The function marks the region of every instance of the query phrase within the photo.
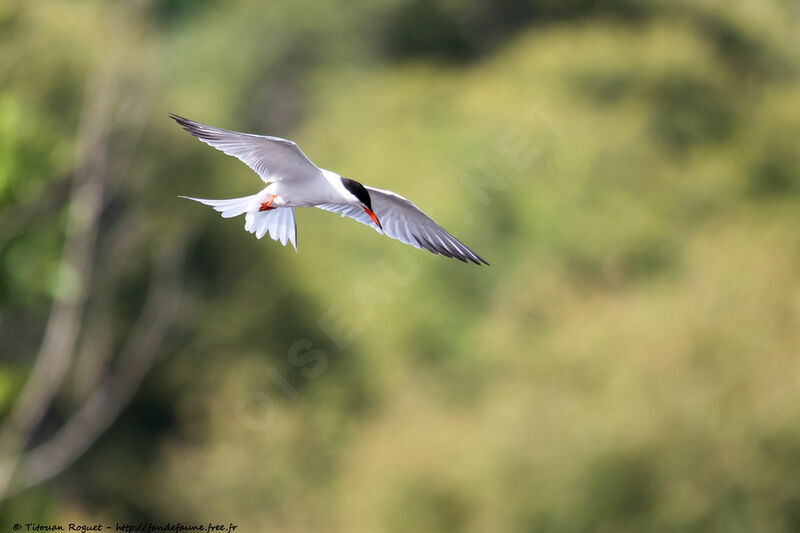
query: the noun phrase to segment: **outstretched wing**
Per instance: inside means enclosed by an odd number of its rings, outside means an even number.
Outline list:
[[[470,261],[476,264],[490,264],[445,230],[409,200],[393,192],[369,187],[365,187],[369,192],[373,210],[380,221],[383,229],[382,231],[359,206],[332,204],[317,205],[316,207],[352,218],[392,238],[421,249],[423,248],[435,254],[440,254],[458,259],[464,262]]]
[[[169,115],[187,131],[205,143],[225,153],[241,160],[257,173],[264,182],[313,178],[319,175],[321,171],[299,148],[294,142],[282,138],[243,133],[208,126],[174,114]]]

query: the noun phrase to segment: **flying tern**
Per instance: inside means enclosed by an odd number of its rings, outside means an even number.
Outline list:
[[[260,239],[267,234],[284,246],[289,241],[297,250],[297,232],[294,207],[314,207],[333,212],[352,218],[388,236],[420,249],[480,265],[489,263],[445,230],[409,200],[393,192],[367,186],[328,170],[317,167],[294,142],[279,137],[242,133],[213,127],[173,114],[169,115],[183,128],[203,142],[231,156],[238,158],[258,174],[267,186],[255,195],[231,199],[207,199],[184,196],[182,197],[210,206],[227,218],[245,214],[245,229]]]

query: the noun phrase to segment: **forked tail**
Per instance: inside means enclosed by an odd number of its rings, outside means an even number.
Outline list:
[[[273,240],[278,241],[285,245],[287,241],[292,243],[293,247],[297,250],[297,232],[295,214],[293,207],[280,207],[272,210],[264,211],[252,210],[247,212],[246,219],[245,230],[254,234],[259,240],[268,232]]]
[[[260,204],[257,199],[258,194],[252,196],[230,199],[213,200],[182,196],[180,197],[188,199],[210,206],[217,211],[225,218],[230,218],[246,213],[246,219],[245,230],[254,234],[259,240],[268,233],[272,239],[284,245],[289,241],[297,251],[297,233],[294,207],[281,207],[264,211],[259,211]]]
[[[189,199],[212,207],[216,211],[220,212],[223,218],[231,218],[245,213],[251,206],[255,204],[257,194],[250,196],[231,199],[206,199],[183,196],[178,196],[181,198]]]

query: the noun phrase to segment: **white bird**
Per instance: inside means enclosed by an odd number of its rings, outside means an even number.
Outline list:
[[[258,174],[267,186],[257,194],[240,198],[215,200],[180,196],[212,207],[226,218],[246,214],[245,229],[260,239],[268,232],[272,238],[284,245],[289,241],[297,250],[297,232],[294,207],[315,207],[347,216],[371,227],[377,231],[414,247],[479,265],[488,263],[440,226],[409,200],[393,192],[366,186],[328,170],[317,167],[292,141],[276,137],[243,133],[211,127],[173,114],[169,115],[185,129],[205,143],[242,161]]]

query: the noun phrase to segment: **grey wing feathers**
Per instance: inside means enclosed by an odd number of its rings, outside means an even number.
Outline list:
[[[342,217],[346,216],[371,227],[380,233],[384,233],[378,226],[374,224],[370,217],[365,213],[361,207],[344,204],[320,204],[315,206],[320,209],[333,212],[340,213]]]
[[[410,201],[392,192],[370,187],[365,187],[369,192],[373,208],[383,227],[382,232],[359,206],[332,204],[317,205],[316,207],[330,211],[337,212],[354,219],[392,238],[421,249],[425,249],[435,254],[439,254],[458,259],[463,262],[469,261],[479,265],[489,263],[445,230]]]
[[[469,248],[444,229],[409,200],[393,192],[370,187],[366,187],[370,194],[373,209],[381,222],[385,234],[390,237],[434,253],[458,259],[464,262],[470,261],[478,265],[483,264],[490,265],[487,261]]]
[[[225,153],[241,160],[257,173],[266,182],[309,177],[320,171],[300,149],[294,142],[282,138],[242,133],[213,127],[173,114],[169,116],[187,131],[205,143]]]

